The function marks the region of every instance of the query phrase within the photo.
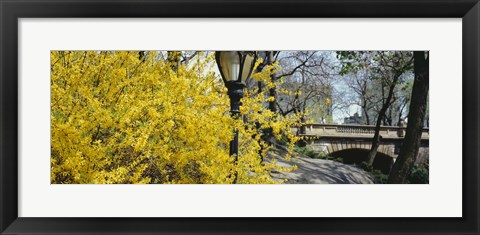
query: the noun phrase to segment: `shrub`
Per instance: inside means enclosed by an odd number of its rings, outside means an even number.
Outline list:
[[[428,184],[429,182],[429,174],[428,169],[425,168],[421,166],[415,165],[412,169],[407,179],[409,184]]]
[[[323,152],[319,152],[311,149],[307,147],[299,147],[297,146],[293,149],[297,152],[304,155],[314,159],[320,159],[333,160],[327,153]]]
[[[279,139],[288,134],[288,146],[291,150],[296,140],[289,127],[297,121],[298,117],[284,117],[262,107],[267,95],[253,91],[247,91],[240,112],[246,117],[246,121],[231,119],[229,111],[229,101],[226,89],[219,76],[213,72],[213,56],[203,56],[186,65],[173,69],[172,64],[163,58],[160,52],[147,52],[139,59],[138,52],[120,51],[51,51],[51,183],[55,184],[160,183],[233,183],[233,175],[238,174],[237,183],[275,183],[269,176],[270,169],[278,167],[272,163],[262,164],[259,152],[263,158],[271,146],[260,139],[260,132],[253,123],[259,123],[265,128],[271,128],[274,136]],[[241,155],[236,163],[229,154],[228,146],[233,137],[233,128],[238,129],[240,142],[239,151]],[[253,75],[257,80],[270,79],[270,73],[276,69],[272,68]]]
[[[379,170],[375,169],[370,165],[366,162],[362,162],[361,164],[361,168],[370,174],[374,179],[375,184],[383,184],[387,183],[388,179],[388,175],[384,174]]]

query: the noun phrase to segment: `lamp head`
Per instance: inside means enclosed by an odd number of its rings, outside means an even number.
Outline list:
[[[246,80],[251,74],[257,58],[257,53],[253,51],[215,51],[215,59],[223,80],[226,84],[232,82],[242,82]]]

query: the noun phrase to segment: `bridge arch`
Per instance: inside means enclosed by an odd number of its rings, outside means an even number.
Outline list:
[[[347,139],[345,140],[332,140],[320,141],[322,140],[313,141],[314,146],[316,143],[322,145],[322,143],[325,144],[324,152],[326,152],[331,155],[333,153],[345,150],[353,149],[369,151],[371,150],[371,141],[352,141]],[[392,158],[396,158],[395,150],[395,146],[390,144],[380,144],[377,150],[377,153],[380,153]]]
[[[299,143],[313,150],[331,155],[336,156],[354,153],[358,156],[367,156],[370,150],[376,127],[375,126],[357,125],[320,124],[319,124],[308,124],[301,128],[297,127],[292,127],[292,132],[306,139]],[[389,163],[392,166],[398,155],[404,139],[405,127],[381,126],[379,134],[381,139],[380,144],[377,150],[376,162],[374,164],[384,172],[390,171]],[[417,158],[417,162],[428,160],[429,128],[422,129],[421,145]]]

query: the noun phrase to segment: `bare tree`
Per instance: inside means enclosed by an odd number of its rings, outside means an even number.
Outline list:
[[[378,114],[375,128],[375,132],[374,136],[372,140],[372,146],[367,158],[368,164],[372,165],[374,161],[379,147],[381,142],[380,137],[380,129],[382,121],[383,120],[387,110],[392,103],[393,98],[395,89],[398,83],[400,83],[402,76],[406,71],[411,70],[412,66],[412,58],[411,53],[407,52],[397,52],[399,51],[391,53],[381,52],[378,54],[379,58],[379,65],[376,69],[376,73],[380,76],[379,79],[381,80],[382,88],[382,94],[386,94],[386,97],[383,99],[382,106]]]
[[[367,164],[372,165],[375,159],[376,154],[381,142],[380,135],[380,129],[382,122],[385,124],[385,119],[387,111],[395,100],[395,90],[398,84],[403,83],[404,73],[412,69],[412,62],[413,58],[410,52],[401,51],[353,52],[343,51],[345,52],[337,52],[338,56],[337,57],[342,63],[340,74],[356,73],[361,69],[368,67],[370,73],[369,78],[380,93],[380,102],[375,102],[377,107],[379,108],[376,116],[376,120],[374,136],[372,140],[372,146],[367,158]]]

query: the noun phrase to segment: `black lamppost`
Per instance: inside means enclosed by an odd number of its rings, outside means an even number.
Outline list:
[[[216,62],[223,80],[228,90],[228,94],[230,99],[231,108],[230,112],[232,117],[238,119],[240,116],[240,111],[239,109],[241,105],[240,99],[243,98],[245,85],[244,81],[251,75],[256,59],[256,52],[252,51],[216,51],[215,56]],[[236,163],[238,157],[238,130],[234,130],[234,138],[230,143],[230,155],[234,155]],[[233,183],[236,183],[237,175],[235,172],[235,178]]]

